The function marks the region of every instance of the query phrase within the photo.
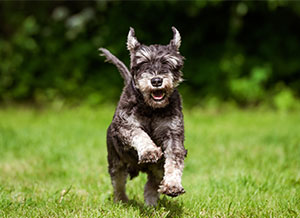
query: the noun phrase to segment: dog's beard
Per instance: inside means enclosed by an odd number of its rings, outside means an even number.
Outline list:
[[[149,78],[142,78],[136,81],[136,83],[137,87],[140,91],[143,96],[144,100],[146,104],[153,108],[161,108],[166,107],[169,103],[169,98],[173,92],[174,91],[174,87],[173,82],[171,78],[165,78],[163,79],[163,83],[161,87],[156,88],[152,86]]]

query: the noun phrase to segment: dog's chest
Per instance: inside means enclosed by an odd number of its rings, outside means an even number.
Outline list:
[[[158,142],[162,140],[167,133],[172,124],[172,119],[169,117],[165,117],[154,116],[150,117],[137,117],[137,121],[139,122],[140,126],[150,137],[154,142]]]

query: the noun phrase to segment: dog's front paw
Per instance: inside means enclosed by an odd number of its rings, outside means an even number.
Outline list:
[[[162,152],[160,147],[154,147],[150,149],[147,149],[144,151],[143,152],[139,157],[139,162],[138,162],[139,164],[144,163],[155,163],[162,157],[163,153],[164,152]]]
[[[171,197],[176,197],[180,195],[185,193],[185,191],[183,187],[179,184],[174,183],[174,184],[166,182],[165,183],[164,179],[159,187],[159,188],[158,192],[164,194],[165,194]]]

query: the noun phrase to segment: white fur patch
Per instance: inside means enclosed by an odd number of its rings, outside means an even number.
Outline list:
[[[138,64],[144,61],[148,61],[151,60],[152,54],[151,50],[149,49],[150,48],[144,47],[142,48],[138,51],[136,52],[137,64]]]
[[[168,184],[170,186],[182,187],[181,183],[181,179],[184,166],[184,162],[179,160],[178,161],[176,157],[174,154],[174,150],[172,149],[172,145],[175,143],[180,143],[173,140],[169,140],[168,143],[166,150],[164,152],[165,161],[164,170],[165,170],[163,179],[167,185]],[[177,122],[174,122],[173,125],[178,125]]]
[[[165,89],[173,89],[173,75],[172,73],[168,73],[163,76],[163,81],[162,88]]]
[[[170,65],[174,67],[175,68],[179,63],[179,59],[175,56],[171,55],[167,54],[169,55],[165,55],[165,60],[170,63]]]
[[[151,79],[153,76],[152,74],[148,73],[144,73],[140,76],[142,77],[137,81],[137,85],[141,92],[145,93],[145,92],[149,91],[152,87],[151,83]]]
[[[137,130],[133,130],[132,147],[133,147],[137,150],[139,158],[140,157],[144,154],[147,150],[155,148],[156,146],[148,135],[149,134],[145,133],[142,129],[135,129]]]
[[[122,128],[121,127],[120,132],[123,136],[124,141],[128,144],[135,148],[137,152],[139,157],[140,157],[147,151],[152,150],[156,148],[156,146],[152,140],[147,133],[143,131],[140,127],[140,121],[133,115],[127,116],[127,114],[121,111],[119,116],[122,116],[122,120],[127,124],[125,125],[131,126],[131,129]]]
[[[169,158],[165,155],[166,160],[165,163],[164,167],[165,171],[164,177],[164,181],[171,186],[177,186],[177,187],[181,186],[181,176],[182,178],[183,165],[176,165],[176,161],[171,158]],[[178,167],[175,167],[176,166]]]

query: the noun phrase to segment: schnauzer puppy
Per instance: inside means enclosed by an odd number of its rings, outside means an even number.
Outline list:
[[[181,100],[180,96],[176,88],[182,80],[182,70],[184,57],[180,55],[179,50],[181,39],[179,32],[172,26],[173,34],[173,38],[168,45],[158,45],[156,44],[148,46],[139,43],[135,35],[134,29],[130,28],[127,43],[127,47],[130,52],[131,63],[130,72],[124,64],[107,50],[103,48],[99,49],[108,62],[115,64],[124,79],[125,85],[112,121],[107,131],[107,144],[109,171],[114,191],[114,201],[128,202],[128,198],[125,192],[125,187],[128,174],[131,179],[137,176],[140,171],[147,173],[148,179],[144,189],[144,196],[146,205],[156,205],[160,193],[175,197],[181,194],[185,193],[181,183],[181,179],[184,166],[184,159],[187,153],[184,147],[184,127]]]

